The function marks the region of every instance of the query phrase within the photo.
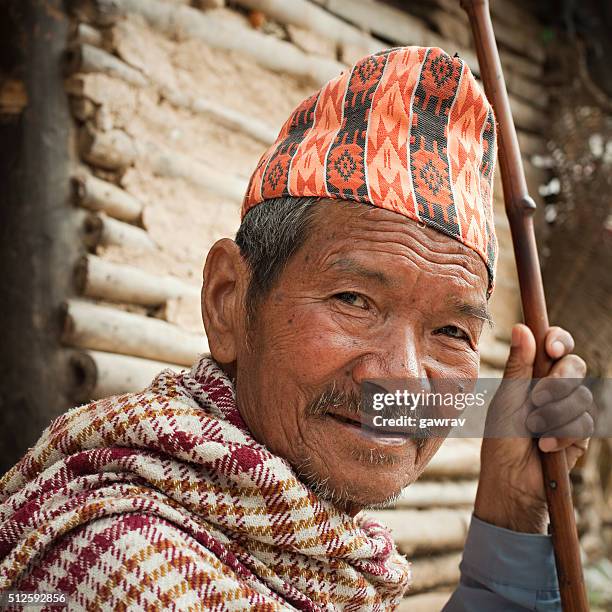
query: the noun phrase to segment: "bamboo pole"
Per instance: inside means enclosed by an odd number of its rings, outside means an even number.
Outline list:
[[[75,269],[75,280],[78,291],[86,297],[149,306],[160,306],[170,299],[185,296],[199,299],[200,289],[194,285],[190,285],[174,277],[150,274],[132,266],[114,263],[93,255],[87,255],[80,260]]]
[[[69,361],[73,383],[72,395],[75,401],[83,402],[102,398],[114,395],[141,391],[147,387],[159,372],[168,369],[178,372],[184,368],[179,365],[118,354],[92,350],[93,351],[74,351],[71,355]]]
[[[66,345],[78,348],[90,349],[123,354],[152,360],[185,365],[190,365],[203,353],[207,351],[205,336],[188,332],[161,320],[78,300],[68,300],[63,309],[63,327],[62,340]]]
[[[121,79],[133,85],[140,87],[145,86],[148,82],[147,78],[140,72],[127,64],[115,56],[95,46],[85,43],[86,44],[75,45],[68,48],[65,58],[66,70],[68,74],[81,73],[102,73],[117,78]]]
[[[86,215],[83,224],[83,241],[86,246],[93,250],[98,247],[119,246],[135,251],[154,251],[158,248],[146,231],[133,225],[109,217],[104,214],[91,213]]]
[[[73,197],[75,203],[93,212],[103,212],[116,219],[131,223],[140,224],[143,206],[137,199],[119,187],[83,171],[76,174],[72,177]]]
[[[550,370],[551,362],[545,353],[544,343],[549,327],[547,311],[533,224],[535,205],[528,192],[517,138],[490,15],[488,0],[462,0],[462,6],[469,16],[486,93],[496,113],[500,142],[499,157],[505,202],[512,233],[525,321],[534,334],[537,349],[533,378],[544,378]],[[587,612],[588,602],[581,564],[579,543],[571,494],[571,488],[565,451],[553,453],[541,453],[543,477],[551,524],[551,528],[563,608],[568,612]]]
[[[438,509],[417,510],[407,509],[383,510],[368,512],[368,515],[388,527],[398,548],[403,554],[412,555],[427,552],[457,550],[461,549],[465,541],[470,521],[471,511],[467,510],[436,508]]]

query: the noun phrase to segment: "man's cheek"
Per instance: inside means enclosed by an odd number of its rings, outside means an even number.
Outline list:
[[[361,341],[353,336],[348,336],[343,328],[327,312],[314,312],[310,309],[294,317],[299,321],[284,329],[272,330],[263,349],[271,352],[285,360],[289,360],[292,366],[301,371],[329,369],[325,366],[331,366],[351,359],[353,354],[360,349]]]

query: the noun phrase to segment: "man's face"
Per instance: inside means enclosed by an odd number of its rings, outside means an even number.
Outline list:
[[[477,378],[479,359],[477,346],[486,310],[487,271],[480,257],[457,241],[387,210],[323,201],[305,244],[291,259],[272,290],[257,307],[248,338],[239,346],[236,363],[237,401],[242,415],[252,434],[272,452],[286,459],[315,491],[351,512],[385,502],[415,480],[443,441],[439,438],[416,440],[399,436],[378,437],[365,433],[351,407],[317,402],[331,389],[359,397],[361,383],[373,379],[437,378]]]

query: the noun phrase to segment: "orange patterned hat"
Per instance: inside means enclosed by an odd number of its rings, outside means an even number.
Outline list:
[[[451,57],[439,48],[403,47],[388,50],[365,57],[354,66],[329,82],[297,107],[283,126],[276,141],[262,156],[251,178],[242,209],[242,217],[253,207],[267,200],[283,196],[314,196],[364,202],[393,211],[434,228],[456,239],[477,252],[486,264],[489,275],[489,295],[492,290],[497,256],[497,243],[493,226],[492,188],[496,154],[495,120],[493,110],[467,65],[460,58]]]

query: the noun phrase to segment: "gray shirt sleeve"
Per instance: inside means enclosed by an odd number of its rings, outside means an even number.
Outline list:
[[[444,608],[442,612],[516,612],[528,610],[547,612],[562,612],[551,536],[521,533],[498,527],[482,521],[473,516],[471,522],[460,566],[461,576],[459,585]]]

